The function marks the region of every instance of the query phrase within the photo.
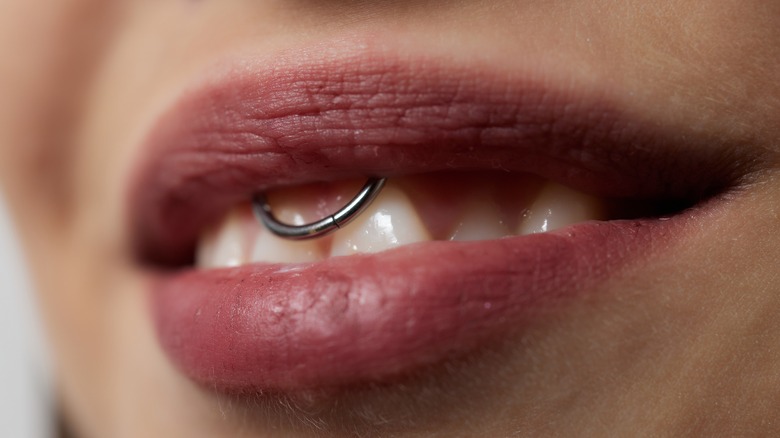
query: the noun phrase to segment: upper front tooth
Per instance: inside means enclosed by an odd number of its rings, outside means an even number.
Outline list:
[[[604,208],[602,203],[598,198],[578,192],[558,184],[550,183],[541,190],[537,198],[526,213],[519,225],[517,234],[521,235],[547,232],[573,224],[590,220],[604,219]]]
[[[196,265],[203,268],[224,267],[233,267],[238,266],[244,263],[246,259],[246,246],[241,217],[239,212],[233,211],[218,225],[216,229],[205,234],[201,239],[197,256]]]
[[[504,237],[512,234],[507,227],[497,206],[486,193],[479,193],[472,197],[471,201],[467,205],[452,234],[449,240],[460,241],[488,240]]]
[[[294,241],[281,238],[277,236],[265,229],[261,229],[258,233],[251,256],[251,262],[286,263],[297,263],[312,262],[324,259],[324,255],[319,240],[314,240]]]
[[[429,233],[418,216],[409,198],[400,190],[389,183],[374,202],[356,219],[342,230],[335,232],[331,252],[332,256],[377,252],[387,249],[411,243],[431,240]]]

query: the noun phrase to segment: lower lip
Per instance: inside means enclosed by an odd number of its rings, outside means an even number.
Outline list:
[[[482,242],[429,242],[399,248],[385,253],[334,258],[310,265],[252,265],[231,269],[184,272],[156,279],[150,298],[161,344],[180,369],[193,380],[218,391],[286,391],[337,386],[392,379],[425,366],[474,351],[489,342],[523,330],[524,326],[543,310],[593,291],[627,265],[635,264],[668,241],[669,236],[680,236],[684,214],[668,221],[649,220],[584,223],[555,232]]]

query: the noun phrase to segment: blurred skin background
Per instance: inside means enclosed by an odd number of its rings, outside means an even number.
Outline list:
[[[52,2],[5,0],[0,7],[0,181],[24,251],[53,364],[55,409],[77,437],[271,436],[772,436],[779,433],[780,343],[780,179],[777,174],[780,143],[780,3],[774,0],[654,1],[298,1],[192,0],[136,1],[63,0]],[[506,336],[506,343],[424,372],[401,384],[384,382],[332,394],[243,400],[209,387],[212,382],[184,371],[162,347],[148,309],[149,269],[134,258],[127,188],[142,157],[142,142],[187,89],[216,79],[208,73],[223,67],[261,71],[286,53],[327,53],[337,58],[361,53],[369,45],[390,53],[411,54],[510,73],[530,68],[550,81],[596,90],[645,123],[675,133],[679,154],[668,159],[671,168],[693,156],[703,156],[730,172],[704,174],[718,187],[719,203],[687,224],[678,239],[599,284],[587,298],[576,298],[540,319],[529,318],[521,335]]]

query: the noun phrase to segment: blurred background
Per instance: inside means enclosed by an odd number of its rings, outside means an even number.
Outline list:
[[[53,436],[51,376],[49,363],[45,353],[42,331],[36,311],[32,287],[29,281],[20,250],[20,246],[13,230],[11,221],[0,192],[0,438],[40,438]]]

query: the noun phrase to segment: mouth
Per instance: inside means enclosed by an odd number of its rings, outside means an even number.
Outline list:
[[[487,68],[428,59],[412,60],[374,53],[331,60],[280,61],[260,71],[236,68],[184,95],[153,128],[131,185],[129,211],[133,242],[142,265],[150,274],[150,304],[161,346],[184,374],[204,386],[224,392],[289,391],[388,380],[469,352],[523,330],[524,325],[548,309],[598,290],[599,285],[694,232],[696,222],[749,174],[750,157],[741,157],[739,145],[646,120],[596,86],[551,81],[545,71],[498,73]],[[389,183],[374,203],[353,223],[326,238],[293,243],[273,236],[252,217],[249,202],[256,193],[265,193],[283,221],[306,222],[330,214],[355,192],[366,177],[387,177]]]

